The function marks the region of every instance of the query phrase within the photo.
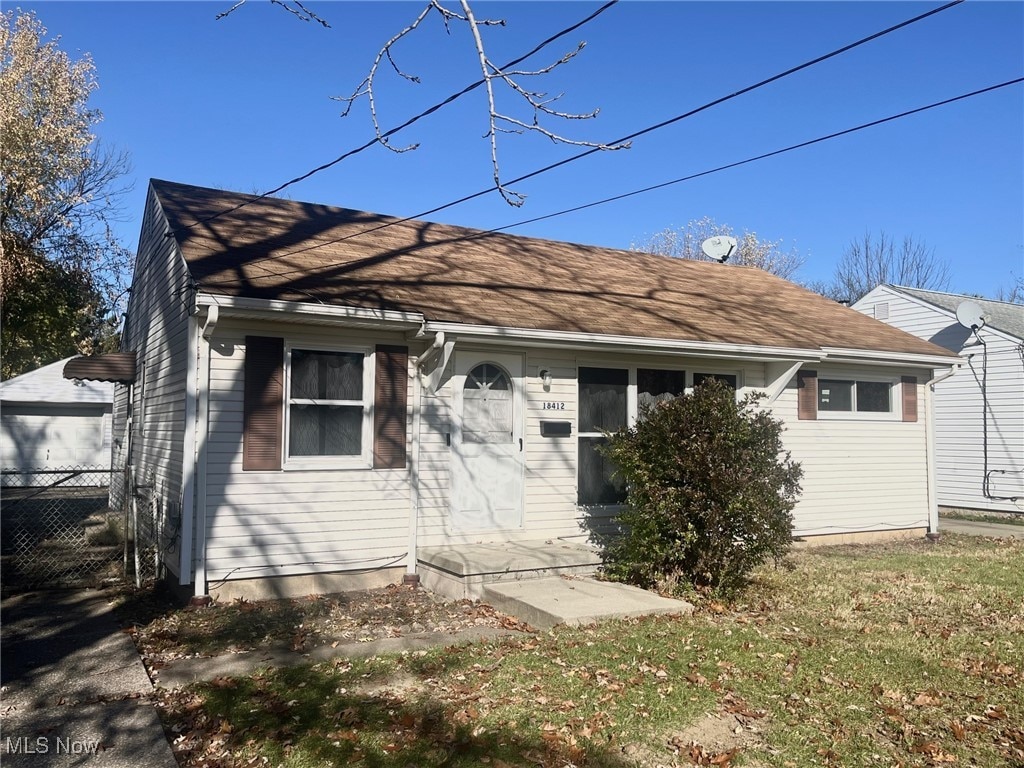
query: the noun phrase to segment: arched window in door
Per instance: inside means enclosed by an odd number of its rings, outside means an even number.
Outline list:
[[[466,376],[463,393],[462,436],[463,443],[510,443],[513,438],[513,391],[511,379],[503,369],[492,363],[481,363],[473,368]]]

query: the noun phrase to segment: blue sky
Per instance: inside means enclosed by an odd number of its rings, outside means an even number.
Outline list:
[[[68,53],[91,52],[100,84],[92,102],[106,116],[97,133],[132,156],[134,186],[117,233],[134,247],[149,177],[251,192],[264,191],[366,142],[373,135],[365,101],[344,120],[331,96],[347,94],[360,82],[381,45],[416,16],[425,3],[308,2],[332,27],[305,23],[263,1],[251,0],[226,19],[214,20],[231,2],[58,2],[5,4],[33,10]],[[827,280],[847,245],[866,231],[922,240],[953,265],[952,291],[987,295],[1024,273],[1024,86],[1017,85],[832,141],[622,201],[512,229],[519,234],[625,248],[663,229],[706,217],[796,249],[807,259],[800,278]],[[1024,3],[969,1],[800,73],[638,139],[630,150],[596,154],[513,187],[529,196],[524,208],[512,209],[495,193],[431,215],[431,220],[479,228],[498,227],[720,166],[1024,75]],[[543,82],[568,111],[602,110],[596,119],[556,127],[574,138],[607,142],[692,109],[942,4],[871,2],[622,2],[527,62],[541,67],[585,40],[586,50]],[[397,135],[395,143],[418,142],[421,148],[401,155],[373,147],[281,194],[292,198],[409,217],[491,185],[483,91],[476,91]],[[377,93],[382,126],[390,128],[477,79],[478,71],[467,29],[456,25],[448,36],[436,18],[394,49],[400,65],[423,80],[414,86],[382,70]],[[502,64],[591,13],[599,4],[582,2],[477,2],[477,14],[507,21],[484,32],[491,57]],[[580,151],[537,136],[504,136],[500,148],[503,176],[509,180]]]

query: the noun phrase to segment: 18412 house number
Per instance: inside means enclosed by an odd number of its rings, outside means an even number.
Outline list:
[[[542,405],[543,410],[566,410],[566,403],[562,402],[544,401]]]

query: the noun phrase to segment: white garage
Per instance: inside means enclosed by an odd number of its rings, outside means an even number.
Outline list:
[[[62,360],[0,383],[0,470],[46,470],[86,466],[106,469],[110,467],[113,384],[104,382],[66,380],[62,375],[66,360]]]

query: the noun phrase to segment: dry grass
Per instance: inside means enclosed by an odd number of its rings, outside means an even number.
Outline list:
[[[742,598],[730,605],[706,601],[693,617],[632,620],[459,649],[273,671],[250,678],[220,681],[165,695],[161,705],[179,757],[186,766],[284,765],[288,767],[353,764],[378,768],[417,766],[721,766],[973,766],[1019,768],[1024,764],[1024,542],[946,536],[937,544],[916,542],[795,552],[791,570],[764,569]]]

